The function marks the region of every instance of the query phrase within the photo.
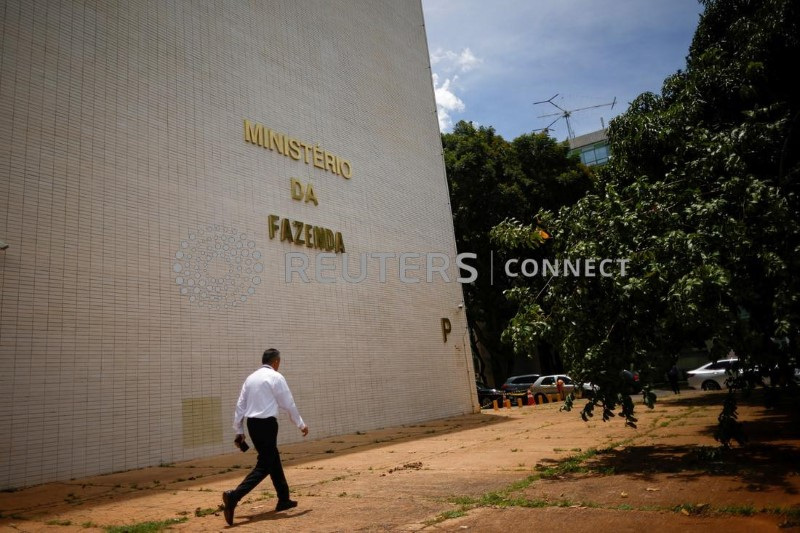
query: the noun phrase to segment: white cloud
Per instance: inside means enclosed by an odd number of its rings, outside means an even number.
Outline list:
[[[452,91],[452,82],[454,82],[459,78],[455,76],[451,79],[447,78],[439,85],[439,77],[435,72],[432,75],[439,125],[441,131],[445,131],[451,128],[453,123],[451,112],[462,112],[465,108],[465,103]]]
[[[431,64],[436,70],[432,75],[438,115],[440,130],[445,131],[451,128],[453,124],[452,113],[464,111],[466,107],[463,100],[455,93],[457,82],[459,78],[458,74],[469,72],[483,61],[476,57],[469,48],[465,48],[458,52],[439,48],[432,53],[430,58]],[[443,73],[446,77],[440,78],[439,73]]]
[[[465,48],[459,53],[449,50],[444,50],[439,47],[431,56],[431,65],[441,65],[441,69],[447,72],[467,72],[471,70],[483,61],[476,57],[469,48]]]

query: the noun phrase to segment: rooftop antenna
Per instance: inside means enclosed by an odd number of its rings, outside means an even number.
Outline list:
[[[616,103],[616,98],[615,96],[612,102],[574,109],[565,109],[553,102],[554,99],[560,95],[558,93],[546,100],[535,102],[532,105],[544,104],[549,103],[560,111],[559,112],[542,115],[536,118],[556,117],[549,125],[541,130],[546,132],[551,131],[551,127],[559,120],[563,118],[566,124],[568,136],[569,139],[574,139],[575,135],[571,125],[570,118],[573,113],[584,110],[608,106],[612,109]]]

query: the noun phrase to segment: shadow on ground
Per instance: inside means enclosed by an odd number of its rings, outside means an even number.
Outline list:
[[[94,505],[103,505],[110,501],[123,502],[151,496],[155,493],[169,494],[174,491],[206,491],[209,484],[221,482],[238,483],[256,461],[255,450],[243,454],[230,454],[131,470],[16,489],[0,491],[0,526],[4,518],[34,514],[47,514],[67,508],[90,508]],[[372,430],[311,441],[296,442],[279,446],[284,466],[297,466],[335,455],[339,457],[405,442],[423,441],[429,438],[457,434],[462,431],[494,426],[509,421],[507,416],[483,413],[446,418],[398,427]],[[274,516],[269,513],[258,519],[269,520],[280,518],[280,513]]]
[[[737,476],[751,491],[762,491],[769,487],[781,489],[788,494],[798,494],[796,476],[800,475],[800,448],[789,443],[800,438],[800,413],[790,401],[771,409],[763,408],[763,395],[755,394],[742,400],[742,404],[761,405],[754,419],[742,422],[748,442],[726,449],[720,446],[700,446],[687,444],[636,445],[603,450],[587,461],[586,466],[592,471],[622,474],[649,481],[654,479],[656,475],[666,473],[688,480],[694,480],[710,476]],[[671,402],[683,406],[707,406],[723,399],[718,394],[676,399]],[[702,428],[698,433],[713,434],[716,425],[709,425]]]
[[[586,464],[592,470],[622,474],[648,481],[655,480],[657,474],[667,473],[687,480],[696,480],[710,476],[731,476],[740,478],[752,491],[762,491],[769,487],[778,488],[790,494],[797,494],[790,478],[798,475],[800,456],[797,448],[781,445],[761,444],[723,451],[721,449],[691,445],[662,445],[629,447],[619,450],[613,449],[599,453]]]
[[[746,391],[736,391],[737,402],[741,405],[758,406],[783,409],[800,409],[800,390],[796,387],[789,388],[771,387],[759,387]],[[708,391],[700,393],[691,390],[687,393],[675,395],[671,392],[663,391],[658,391],[658,402],[668,402],[673,405],[691,407],[713,406],[717,405],[721,407],[728,394],[728,390],[716,391]]]
[[[304,511],[295,512],[291,514],[287,514],[274,511],[270,511],[243,518],[243,521],[236,523],[228,528],[243,525],[250,525],[258,522],[269,521],[273,521],[287,519],[295,519],[298,517],[311,513],[313,510],[302,510]]]

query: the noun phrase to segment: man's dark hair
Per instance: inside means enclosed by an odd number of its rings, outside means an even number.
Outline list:
[[[268,364],[274,359],[280,357],[280,353],[278,349],[270,348],[265,350],[262,356],[262,364]]]

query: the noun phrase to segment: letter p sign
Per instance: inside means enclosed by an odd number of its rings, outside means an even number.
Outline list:
[[[450,320],[447,318],[441,318],[441,326],[443,337],[443,342],[447,342],[448,335],[452,330],[452,326]]]

